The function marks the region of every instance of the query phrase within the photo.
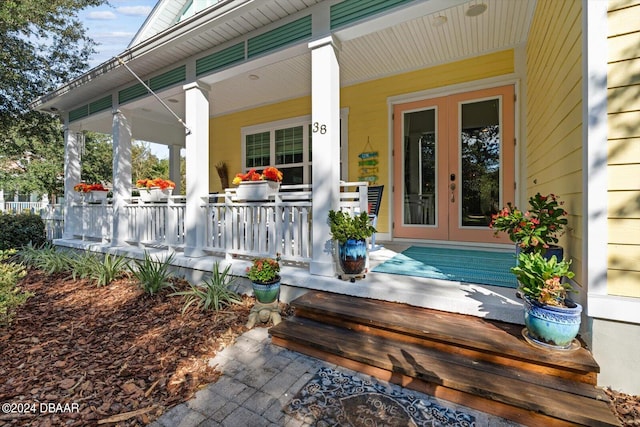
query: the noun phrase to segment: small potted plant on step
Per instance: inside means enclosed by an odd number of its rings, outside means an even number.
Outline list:
[[[357,215],[352,215],[346,212],[330,210],[329,215],[329,219],[330,231],[332,238],[338,242],[338,257],[341,268],[344,273],[348,275],[358,275],[364,272],[366,264],[367,252],[366,239],[372,236],[376,231],[371,222],[366,211]]]
[[[265,323],[271,320],[275,326],[281,321],[278,300],[280,289],[280,258],[279,255],[274,258],[267,257],[255,258],[250,266],[246,270],[247,276],[252,283],[253,291],[257,301],[249,315],[248,321],[246,326],[250,329],[255,325],[258,320]]]
[[[523,296],[524,306],[524,317],[526,329],[523,333],[524,337],[533,345],[554,349],[567,350],[576,348],[576,337],[580,328],[582,307],[568,298],[569,293],[576,292],[568,280],[573,278],[574,274],[570,269],[571,261],[557,259],[555,255],[548,259],[538,252],[526,253],[522,252],[519,256],[518,265],[511,269],[518,279],[519,289]]]

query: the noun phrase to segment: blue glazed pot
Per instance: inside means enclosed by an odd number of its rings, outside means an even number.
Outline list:
[[[557,261],[562,261],[564,252],[563,251],[563,247],[555,245],[550,245],[542,254],[543,258],[550,260],[553,255],[556,255]],[[518,259],[519,255],[523,250],[517,243],[516,246],[516,259]],[[528,252],[527,249],[523,251]]]
[[[571,347],[573,339],[577,336],[580,327],[581,319],[582,305],[569,301],[565,302],[570,307],[560,307],[544,305],[525,297],[524,300],[524,318],[528,333],[530,339],[541,344],[566,349]]]
[[[342,270],[346,274],[360,274],[364,271],[366,264],[367,251],[366,246],[366,240],[361,240],[349,239],[343,244],[339,244],[339,260]]]
[[[263,303],[271,303],[277,300],[279,295],[280,287],[280,277],[277,277],[273,282],[265,283],[252,282],[253,291],[256,298],[258,302]]]

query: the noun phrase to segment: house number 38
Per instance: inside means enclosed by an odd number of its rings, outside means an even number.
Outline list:
[[[327,132],[327,127],[325,124],[321,124],[317,122],[314,122],[313,124],[312,131],[313,133],[317,133],[324,134]]]

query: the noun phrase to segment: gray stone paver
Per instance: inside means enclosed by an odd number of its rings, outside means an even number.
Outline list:
[[[321,366],[351,372],[336,365],[272,345],[266,329],[258,327],[248,331],[210,361],[210,365],[223,372],[218,381],[197,392],[194,398],[169,410],[150,426],[155,427],[304,427],[315,425],[312,419],[301,420],[285,415],[282,409],[293,397],[315,374]],[[476,417],[476,425],[491,427],[514,427],[518,424],[469,409]],[[468,409],[450,402],[443,402],[444,406]],[[369,377],[358,373],[362,377]]]

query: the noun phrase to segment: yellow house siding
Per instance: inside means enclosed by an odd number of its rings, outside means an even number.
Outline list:
[[[523,149],[526,174],[526,197],[521,204],[525,205],[528,197],[538,192],[543,194],[554,193],[560,196],[569,215],[568,230],[559,242],[573,261],[573,269],[576,273],[576,282],[583,284],[581,251],[582,239],[582,155],[582,2],[567,1],[541,0],[537,4],[526,49],[527,103],[525,107],[526,132],[526,145]]]
[[[349,108],[348,151],[349,181],[357,181],[359,175],[358,154],[365,151],[379,151],[378,184],[385,184],[384,197],[378,221],[378,231],[389,232],[388,226],[391,206],[389,204],[390,181],[389,134],[388,97],[411,93],[513,73],[515,68],[513,50],[507,50],[469,59],[346,87],[341,89],[341,108]],[[242,167],[240,136],[242,127],[312,114],[310,97],[305,97],[210,119],[210,143],[211,191],[221,191],[220,182],[213,166],[221,160],[228,164],[230,180]]]
[[[618,0],[609,2],[608,23],[608,76],[607,80],[608,92],[608,216],[608,294],[632,297],[640,297],[640,46],[640,0]]]
[[[223,161],[227,164],[230,182],[236,174],[242,171],[242,150],[241,131],[243,127],[303,116],[311,114],[311,97],[303,97],[274,104],[210,119],[210,192],[223,191],[217,174],[214,167],[218,162]]]

